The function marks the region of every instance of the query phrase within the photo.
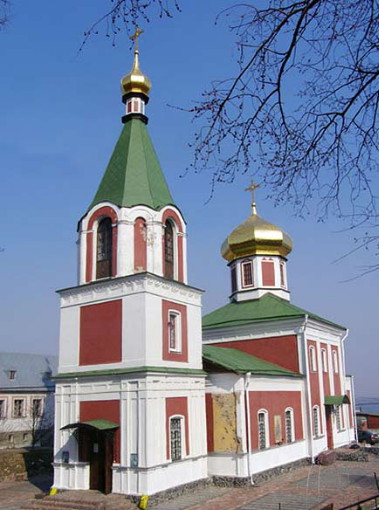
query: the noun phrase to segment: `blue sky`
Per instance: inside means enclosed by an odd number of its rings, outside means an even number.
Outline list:
[[[1,68],[0,93],[0,136],[1,172],[0,201],[3,212],[0,234],[0,279],[2,290],[0,313],[0,349],[4,351],[57,353],[60,306],[54,290],[76,284],[76,225],[92,199],[120,131],[123,111],[119,87],[120,78],[130,70],[132,59],[129,42],[125,34],[118,36],[116,48],[101,34],[90,40],[78,55],[83,33],[104,11],[105,0],[80,0],[24,2],[14,0],[9,25],[0,34]],[[140,44],[142,69],[152,80],[153,86],[147,111],[150,133],[172,193],[188,224],[189,283],[205,290],[203,302],[205,313],[226,303],[229,292],[229,276],[226,264],[220,255],[220,247],[226,235],[250,214],[250,197],[244,190],[250,179],[249,175],[241,176],[231,185],[219,185],[209,203],[210,174],[185,172],[193,156],[188,144],[192,140],[195,128],[189,114],[169,106],[191,107],[212,80],[231,76],[236,68],[232,39],[223,22],[213,25],[216,14],[231,3],[224,0],[208,0],[206,12],[202,1],[196,0],[183,6],[183,12],[174,18],[145,25]],[[348,327],[350,332],[346,345],[348,372],[354,374],[358,395],[377,396],[378,388],[379,330],[377,316],[377,273],[348,282],[342,283],[360,273],[360,268],[371,261],[370,254],[361,251],[336,263],[332,262],[352,249],[355,233],[345,229],[349,226],[333,218],[321,224],[312,214],[304,220],[294,217],[291,204],[278,208],[265,199],[265,189],[257,192],[258,212],[266,219],[284,228],[294,240],[294,251],[289,255],[288,274],[293,303]]]

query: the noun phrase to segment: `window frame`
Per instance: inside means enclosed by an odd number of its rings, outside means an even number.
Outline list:
[[[287,288],[286,279],[285,263],[282,259],[279,263],[279,271],[280,287],[285,289]]]
[[[169,416],[169,458],[171,462],[176,462],[182,460],[186,457],[185,431],[185,416],[177,414]],[[173,454],[174,452],[173,448],[172,429],[172,423],[174,420],[179,422],[179,426],[180,438],[179,436],[180,444],[180,456],[173,458]]]
[[[258,437],[258,450],[261,451],[268,449],[270,445],[269,432],[269,414],[267,410],[265,409],[259,409],[257,413]],[[260,416],[264,416],[264,420],[263,424],[264,428],[264,437],[263,435],[264,442],[264,446],[262,447],[263,442],[261,441],[262,437],[261,438]]]
[[[7,416],[7,400],[6,398],[2,398],[1,397],[0,402],[2,402],[2,404],[0,406],[0,419],[5,419]]]
[[[333,368],[334,374],[339,374],[339,358],[337,350],[333,349],[332,351],[333,363]]]
[[[113,249],[114,251],[113,242],[113,221],[111,217],[107,215],[98,218],[96,222],[96,235],[94,236],[95,246],[94,252],[95,256],[95,280],[99,280],[112,277],[113,273],[113,267],[114,263],[113,258]],[[106,244],[107,248],[107,258],[99,258],[99,238],[102,233],[101,230],[106,221],[110,226],[103,230],[106,232],[107,239],[104,243],[104,239],[102,244]],[[108,262],[109,266],[106,272],[107,274],[102,275],[102,271],[100,269],[100,264],[103,263],[103,266],[105,262]]]
[[[321,361],[322,369],[323,373],[327,373],[328,371],[327,353],[326,348],[321,348]]]
[[[241,271],[241,284],[242,288],[250,288],[254,287],[254,268],[253,261],[249,259],[242,261],[240,265]],[[245,267],[249,267],[250,269],[250,273],[251,283],[246,283],[245,272]]]
[[[167,323],[168,331],[168,351],[175,353],[182,353],[182,320],[180,311],[173,309],[168,309],[168,319]],[[175,347],[171,347],[171,336],[172,330],[171,321],[171,317],[175,318],[174,322],[175,330]]]
[[[34,419],[38,419],[42,417],[43,415],[43,398],[39,397],[33,397],[31,400],[31,417]],[[34,402],[37,402],[38,400],[39,404],[38,414],[35,414],[34,407]]]
[[[312,418],[313,438],[317,438],[321,437],[322,433],[321,428],[320,411],[320,408],[317,404],[312,407]]]
[[[294,442],[295,442],[295,435],[294,416],[294,412],[293,408],[289,407],[285,409],[284,417],[285,415],[285,431],[286,443],[290,444]],[[291,437],[289,441],[288,439],[287,428],[287,413],[289,413],[290,429],[290,433]]]
[[[25,399],[23,398],[14,398],[13,400],[12,413],[12,417],[16,419],[23,418],[25,417]],[[16,402],[21,402],[21,406],[19,411],[16,415],[15,409],[16,411]]]
[[[164,241],[164,248],[163,252],[164,258],[164,277],[171,280],[177,280],[177,246],[176,248],[177,240],[177,229],[175,221],[170,217],[165,220],[164,227],[164,235],[163,233]],[[168,224],[170,226],[172,234],[172,260],[169,260],[168,239],[168,232],[167,228]]]
[[[310,368],[312,372],[317,372],[318,370],[317,364],[316,347],[313,345],[309,345],[309,360]]]

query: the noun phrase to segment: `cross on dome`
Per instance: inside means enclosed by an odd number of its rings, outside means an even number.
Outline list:
[[[251,181],[250,186],[246,187],[245,190],[251,192],[252,196],[252,204],[251,202],[252,208],[252,215],[256,215],[257,214],[255,198],[255,191],[256,189],[261,187],[260,184],[256,184],[252,177]]]
[[[137,24],[135,27],[135,32],[131,37],[130,35],[130,39],[134,41],[134,51],[135,53],[139,51],[138,48],[138,40],[141,34],[144,33],[144,30],[140,29],[139,28]]]

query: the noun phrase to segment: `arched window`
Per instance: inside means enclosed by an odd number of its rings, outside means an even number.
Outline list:
[[[317,371],[316,352],[315,348],[312,344],[309,348],[310,365],[311,371],[315,372],[316,371]]]
[[[260,410],[258,413],[258,450],[262,450],[268,447],[269,443],[268,432],[268,414],[266,410]]]
[[[112,221],[108,216],[99,222],[97,232],[97,245],[96,268],[96,277],[97,279],[109,277],[112,275]]]
[[[337,351],[333,350],[333,359],[334,373],[338,374],[337,373],[339,372],[339,368],[338,357]]]
[[[172,222],[169,220],[165,222],[164,241],[164,276],[170,279],[174,279],[174,231]]]
[[[285,426],[286,442],[289,443],[293,442],[295,440],[294,437],[294,428],[293,409],[289,408],[285,410]]]

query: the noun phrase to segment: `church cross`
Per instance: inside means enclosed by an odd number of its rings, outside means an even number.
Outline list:
[[[131,36],[130,37],[131,40],[134,40],[135,48],[134,46],[134,51],[137,52],[138,50],[138,41],[139,37],[143,32],[144,34],[144,30],[139,29],[137,25],[136,25],[135,29],[135,33]]]
[[[252,178],[251,181],[250,185],[246,188],[245,187],[245,191],[247,191],[251,192],[252,196],[252,214],[256,214],[255,192],[256,189],[260,187],[260,184],[256,184]]]

